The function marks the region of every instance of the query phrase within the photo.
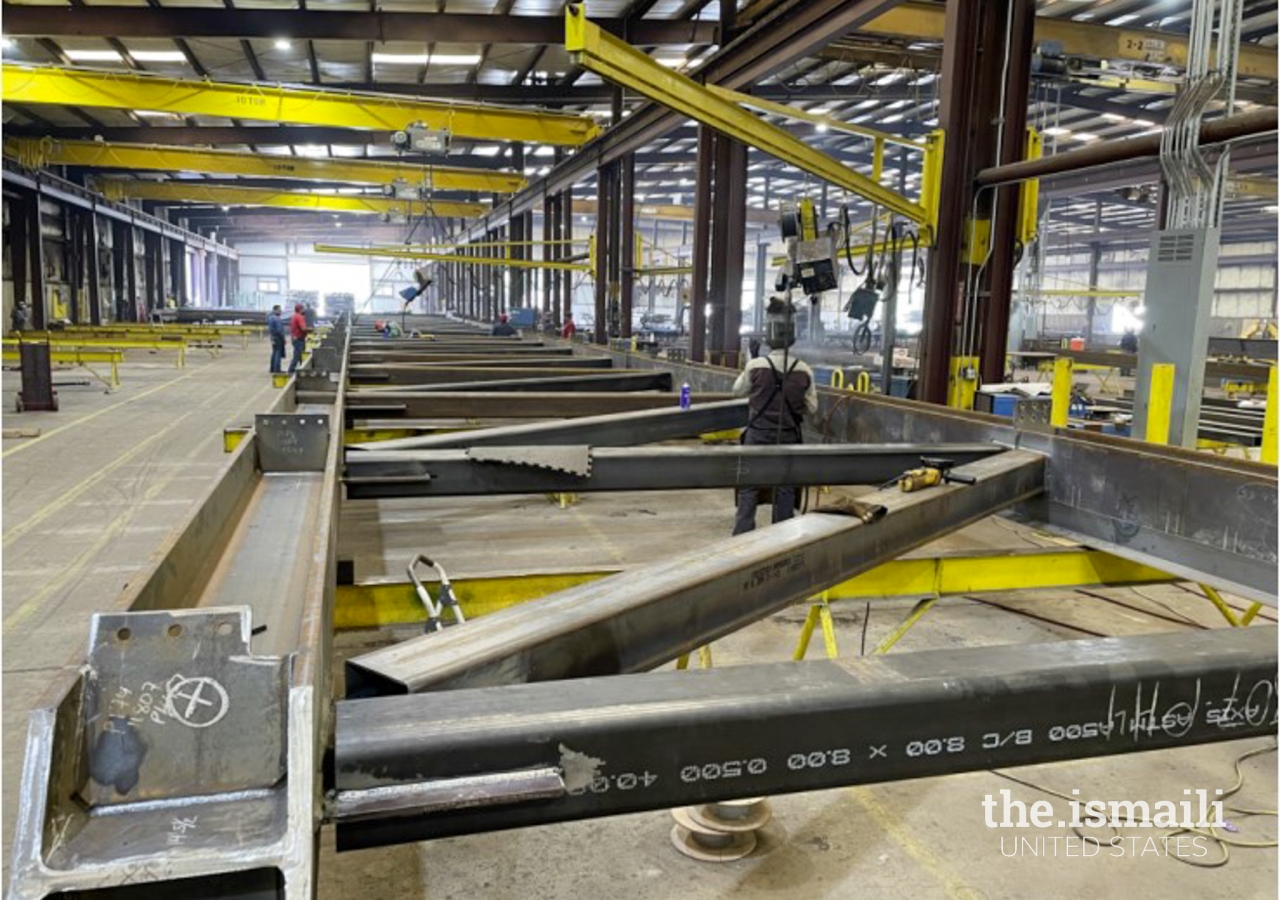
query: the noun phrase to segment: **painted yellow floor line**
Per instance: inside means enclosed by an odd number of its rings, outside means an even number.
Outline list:
[[[163,429],[135,445],[132,449],[104,468],[82,480],[39,509],[20,524],[5,530],[2,541],[5,546],[28,532],[53,514],[76,500],[86,491],[110,475],[117,469],[131,461],[140,453],[158,441],[196,412],[194,410],[179,417]]]
[[[79,574],[94,557],[131,522],[146,501],[154,498],[166,489],[171,481],[184,471],[181,467],[174,467],[169,474],[152,484],[140,500],[132,505],[109,524],[92,544],[74,558],[61,573],[4,619],[2,628],[7,632],[32,617],[47,601],[58,590]],[[196,458],[208,442],[221,439],[221,432],[214,432],[194,446],[186,457],[187,461]],[[274,389],[269,386],[254,393],[250,399],[237,410],[233,418],[255,403],[264,392]],[[195,414],[198,410],[193,410],[184,417]]]
[[[201,369],[196,369],[164,383],[157,385],[127,399],[120,401],[74,421],[54,428],[38,437],[28,440],[21,444],[0,453],[0,459],[30,448],[49,438],[76,426],[92,420],[99,416],[157,392],[195,375]]]
[[[966,882],[927,846],[919,840],[893,812],[878,801],[867,788],[853,787],[846,789],[887,836],[917,862],[943,889],[948,897],[954,900],[981,900],[987,896],[984,892]]]

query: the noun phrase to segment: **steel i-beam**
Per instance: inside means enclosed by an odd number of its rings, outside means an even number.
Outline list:
[[[393,497],[666,490],[756,486],[880,485],[908,469],[918,467],[922,456],[947,458],[960,466],[1002,451],[998,445],[857,445],[658,447],[563,447],[567,471],[556,468],[556,455],[533,447],[496,447],[503,452],[500,462],[490,453],[477,455],[465,450],[374,452],[353,453],[348,456],[345,482],[349,499],[369,499]],[[577,464],[583,475],[571,470]]]
[[[710,802],[1143,751],[1273,734],[1276,730],[1276,628],[1254,628],[896,654],[847,660],[742,666],[723,669],[595,678],[340,703],[336,727],[337,842],[343,850]],[[425,812],[423,798],[450,796]]]
[[[870,524],[840,515],[810,514],[692,551],[672,555],[666,562],[564,591],[487,617],[482,628],[460,627],[418,638],[351,659],[347,667],[348,696],[416,692],[645,671],[938,537],[1041,492],[1045,461],[1037,454],[1011,450],[958,469],[976,479],[974,486],[942,486],[908,494],[893,488],[865,496],[865,503],[884,505],[888,515]]]

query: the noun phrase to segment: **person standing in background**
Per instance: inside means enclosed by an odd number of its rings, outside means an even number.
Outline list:
[[[267,320],[267,328],[271,344],[271,350],[270,373],[274,374],[281,373],[286,352],[285,325],[282,316],[281,306],[277,304],[273,306]]]
[[[290,322],[290,334],[292,339],[293,353],[288,371],[291,375],[297,370],[305,350],[308,331],[303,303],[296,303]]]
[[[560,334],[561,338],[566,339],[572,339],[576,331],[576,326],[571,312],[566,312],[565,317],[565,321]]]

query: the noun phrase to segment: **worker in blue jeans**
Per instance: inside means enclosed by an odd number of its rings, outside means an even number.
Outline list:
[[[290,334],[292,339],[293,353],[288,370],[290,374],[294,373],[300,364],[305,350],[308,331],[303,305],[298,302],[295,306],[295,310],[290,322]]]
[[[270,374],[282,373],[286,349],[285,325],[283,321],[281,307],[277,303],[272,309],[267,319],[267,328],[271,344]]]

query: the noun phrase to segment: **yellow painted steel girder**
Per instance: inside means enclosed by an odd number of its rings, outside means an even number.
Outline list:
[[[904,559],[890,561],[824,592],[827,600],[894,598],[1053,588],[1068,589],[1098,584],[1117,585],[1176,581],[1173,575],[1096,550],[1078,547],[1038,551]],[[455,579],[452,586],[468,618],[484,615],[611,575],[613,570],[557,574],[535,574]],[[411,583],[382,582],[357,585],[340,585],[337,590],[334,625],[341,630],[421,621],[425,614]]]
[[[589,117],[485,105],[421,100],[416,98],[326,90],[174,79],[147,75],[6,64],[2,66],[4,101],[157,111],[238,119],[396,131],[419,121],[434,130],[446,130],[458,137],[578,146],[595,136],[599,127]]]
[[[313,249],[318,253],[394,258],[421,261],[457,263],[486,266],[499,266],[526,269],[543,269],[590,272],[593,268],[590,264],[497,257],[481,257],[444,253],[421,252],[402,248],[378,247],[366,248],[316,244]]]
[[[1035,22],[1033,39],[1037,42],[1058,42],[1064,55],[1113,60],[1165,63],[1185,68],[1188,51],[1187,35],[1143,29],[1129,29],[1061,18],[1038,16]],[[943,41],[945,26],[945,6],[938,3],[908,2],[899,5],[861,26],[858,33],[892,36],[920,40]],[[1275,48],[1249,44],[1241,44],[1238,65],[1238,78],[1255,77],[1275,81],[1277,74],[1277,52]]]
[[[908,138],[849,123],[827,116],[818,114],[785,104],[738,92],[715,85],[705,85],[706,89],[725,99],[743,106],[801,121],[827,126],[830,130],[866,137],[879,142],[905,147],[920,151],[924,150],[924,144]]]
[[[424,201],[365,196],[280,191],[260,188],[243,188],[231,186],[214,186],[178,181],[157,182],[121,179],[99,180],[98,185],[108,199],[136,199],[215,204],[233,206],[263,206],[320,211],[364,213],[401,213],[409,215],[433,214],[442,217],[470,218],[480,216],[489,210],[482,204],[451,201]]]
[[[612,82],[709,126],[734,139],[764,151],[836,186],[865,198],[927,229],[930,217],[924,207],[885,187],[746,110],[733,100],[665,67],[589,22],[582,4],[568,4],[566,8],[566,48],[578,64]]]
[[[429,189],[514,193],[528,184],[524,177],[515,173],[453,167],[362,160],[305,158],[156,145],[133,145],[88,141],[12,138],[4,141],[4,153],[31,168],[53,165],[64,165],[156,171],[177,171],[197,173],[341,181],[356,183],[421,187]]]

